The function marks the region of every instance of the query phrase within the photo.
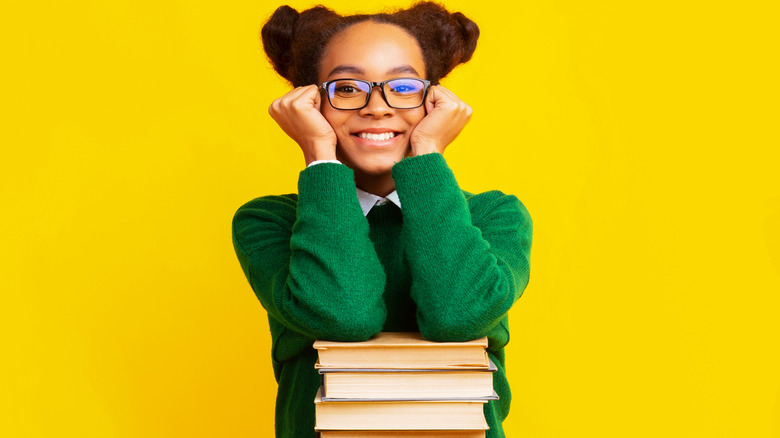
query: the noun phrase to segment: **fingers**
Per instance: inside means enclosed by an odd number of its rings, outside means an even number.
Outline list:
[[[316,110],[319,111],[321,110],[321,94],[318,87],[314,86],[315,88],[313,94],[313,105]]]
[[[425,104],[426,114],[430,114],[433,110],[435,106],[436,96],[436,86],[431,86],[428,91],[428,94],[426,95]]]
[[[297,87],[292,90],[284,95],[274,100],[269,107],[269,113],[277,112],[283,107],[287,107],[292,99],[293,100],[303,92],[303,87]]]
[[[444,107],[448,108],[456,114],[461,114],[469,120],[473,112],[473,109],[459,98],[451,91],[440,85],[430,87],[428,95],[426,99],[426,108],[429,113],[437,108]]]
[[[447,146],[455,139],[470,120],[472,113],[472,108],[458,97],[451,91],[440,85],[429,87],[429,92],[425,102],[427,113],[423,119],[415,128],[411,138],[412,154],[416,155],[433,152],[443,153]]]
[[[305,86],[297,87],[281,97],[274,100],[269,107],[269,113],[273,116],[285,110],[290,111],[302,111],[314,107],[319,111],[320,105],[320,96],[316,85]]]

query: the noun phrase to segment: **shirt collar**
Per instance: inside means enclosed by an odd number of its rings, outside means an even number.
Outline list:
[[[401,208],[400,200],[396,191],[394,191],[385,197],[378,196],[364,191],[356,187],[358,200],[364,215],[367,216],[370,210],[375,206],[384,204],[388,202],[391,202]]]

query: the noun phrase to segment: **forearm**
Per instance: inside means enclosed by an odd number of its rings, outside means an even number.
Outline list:
[[[425,336],[434,340],[462,340],[476,338],[487,334],[499,324],[527,284],[529,271],[528,262],[531,234],[531,222],[526,210],[515,197],[493,192],[483,194],[468,203],[441,154],[431,154],[404,160],[392,169],[403,210],[407,256],[413,276],[412,296],[418,307],[418,325]]]
[[[234,244],[245,273],[260,301],[271,315],[290,328],[313,338],[341,340],[358,340],[367,338],[381,330],[386,315],[382,296],[385,280],[382,268],[368,235],[368,226],[356,198],[352,171],[344,166],[333,164],[321,164],[301,171],[297,210],[281,209],[266,202],[242,207],[234,220]]]

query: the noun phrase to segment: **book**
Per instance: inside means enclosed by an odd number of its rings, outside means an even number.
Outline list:
[[[427,431],[423,430],[405,431],[369,431],[324,431],[320,432],[320,438],[414,438],[485,438],[485,431],[481,430],[467,431],[452,430],[454,431]]]
[[[316,431],[331,430],[487,430],[488,426],[483,414],[483,407],[487,399],[422,401],[339,401],[323,402],[320,392],[315,399]]]
[[[436,342],[425,340],[420,333],[400,332],[381,332],[367,341],[359,342],[339,342],[318,340],[313,343],[319,357],[315,367],[319,369],[326,368],[401,369],[440,369],[489,368],[489,360],[486,350],[488,342],[486,337],[466,342]]]
[[[495,394],[493,387],[493,373],[498,369],[491,361],[488,369],[481,368],[457,370],[453,369],[434,370],[430,369],[332,369],[323,368],[318,371],[322,374],[322,401],[346,399],[352,400],[389,399],[401,400],[406,399],[464,399],[488,397],[492,399]]]

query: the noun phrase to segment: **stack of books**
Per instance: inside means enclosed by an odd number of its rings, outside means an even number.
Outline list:
[[[492,373],[497,370],[486,353],[487,338],[464,342],[434,342],[423,339],[420,333],[384,332],[365,342],[346,342],[316,341],[314,347],[318,353],[317,367],[322,377],[322,385],[315,401],[316,429],[322,438],[375,437],[484,438],[488,427],[483,413],[484,403],[499,398],[493,390]]]

